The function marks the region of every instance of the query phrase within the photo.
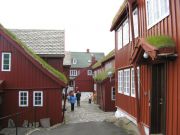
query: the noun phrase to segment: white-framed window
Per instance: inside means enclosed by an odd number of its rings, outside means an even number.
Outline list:
[[[125,69],[124,72],[124,94],[126,95],[130,95],[130,69]]]
[[[169,0],[146,0],[146,9],[147,23],[148,29],[150,28],[166,17],[169,15]]]
[[[128,20],[127,18],[123,24],[123,46],[127,45],[129,42],[129,36],[130,34],[129,29],[129,25]]]
[[[123,70],[119,70],[118,73],[118,93],[123,93],[123,79],[124,81],[123,74]]]
[[[118,51],[121,47],[122,49],[122,26],[120,26],[120,28],[118,30],[118,36],[117,34],[118,38]]]
[[[131,95],[132,97],[137,97],[135,96],[135,81],[134,81],[135,74],[134,74],[134,68],[131,68]],[[137,67],[137,76],[138,76],[138,92],[140,90],[140,68],[139,67]],[[138,93],[139,93],[139,92]]]
[[[134,68],[131,68],[131,96],[134,97],[135,97],[135,80],[134,82],[135,78],[134,80],[135,75],[134,72]]]
[[[34,91],[33,94],[33,106],[43,106],[43,92],[41,91]]]
[[[77,72],[78,74],[77,70],[70,70],[70,76],[77,76]]]
[[[1,71],[11,71],[11,53],[6,52],[2,52],[2,65],[1,63],[2,67],[1,65]]]
[[[28,101],[29,103],[28,99],[29,101],[29,96],[28,91],[19,91],[19,107],[28,107]]]
[[[138,80],[138,93],[140,94],[140,82],[141,84],[140,79],[140,67],[137,67]],[[139,96],[140,96],[141,95],[139,95]]]
[[[133,12],[133,17],[134,31],[134,36],[135,38],[138,37],[139,33],[138,35],[138,9],[136,7]]]
[[[91,76],[92,74],[92,70],[88,70],[87,73],[87,75]]]
[[[72,62],[73,64],[77,64],[77,59],[75,58],[73,58]]]
[[[116,95],[115,94],[115,88],[113,86],[111,89],[111,100],[115,100]]]

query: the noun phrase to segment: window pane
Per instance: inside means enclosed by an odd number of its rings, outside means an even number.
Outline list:
[[[134,27],[134,34],[135,38],[138,37],[138,12],[137,8],[133,11],[133,15]]]
[[[9,54],[4,54],[4,59],[9,59]]]
[[[118,31],[118,51],[121,47],[122,49],[122,26],[121,26]]]
[[[123,25],[123,45],[127,45],[125,44],[129,43],[129,27],[128,20],[127,18]]]
[[[9,70],[9,65],[3,65],[3,69],[8,70]]]

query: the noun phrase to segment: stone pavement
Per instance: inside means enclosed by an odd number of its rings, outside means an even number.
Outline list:
[[[103,121],[108,118],[112,118],[115,117],[114,114],[114,112],[105,112],[101,110],[100,110],[98,105],[93,103],[89,104],[88,101],[81,101],[81,106],[79,107],[78,108],[76,104],[75,107],[75,108],[74,112],[71,112],[70,103],[67,102],[66,106],[67,106],[66,108],[67,110],[65,114],[65,122],[66,124],[71,123],[79,123],[83,122],[98,121]]]

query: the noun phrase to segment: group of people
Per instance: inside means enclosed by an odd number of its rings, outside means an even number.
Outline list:
[[[80,102],[81,94],[78,90],[75,96],[73,92],[72,92],[69,97],[68,99],[71,105],[71,111],[74,111],[74,106],[77,100],[77,106],[80,106]]]
[[[74,111],[74,107],[77,100],[77,105],[79,108],[80,104],[81,94],[78,90],[76,94],[74,94],[74,92],[71,92],[69,97],[68,95],[68,101],[70,102],[71,106],[71,111]],[[89,97],[89,103],[90,105],[93,97],[92,94],[89,94],[88,99]]]

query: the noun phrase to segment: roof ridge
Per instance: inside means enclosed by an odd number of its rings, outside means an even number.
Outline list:
[[[65,32],[65,30],[61,29],[38,29],[32,28],[34,29],[7,29],[10,30],[18,30],[31,31],[29,30],[34,31],[60,31]]]

